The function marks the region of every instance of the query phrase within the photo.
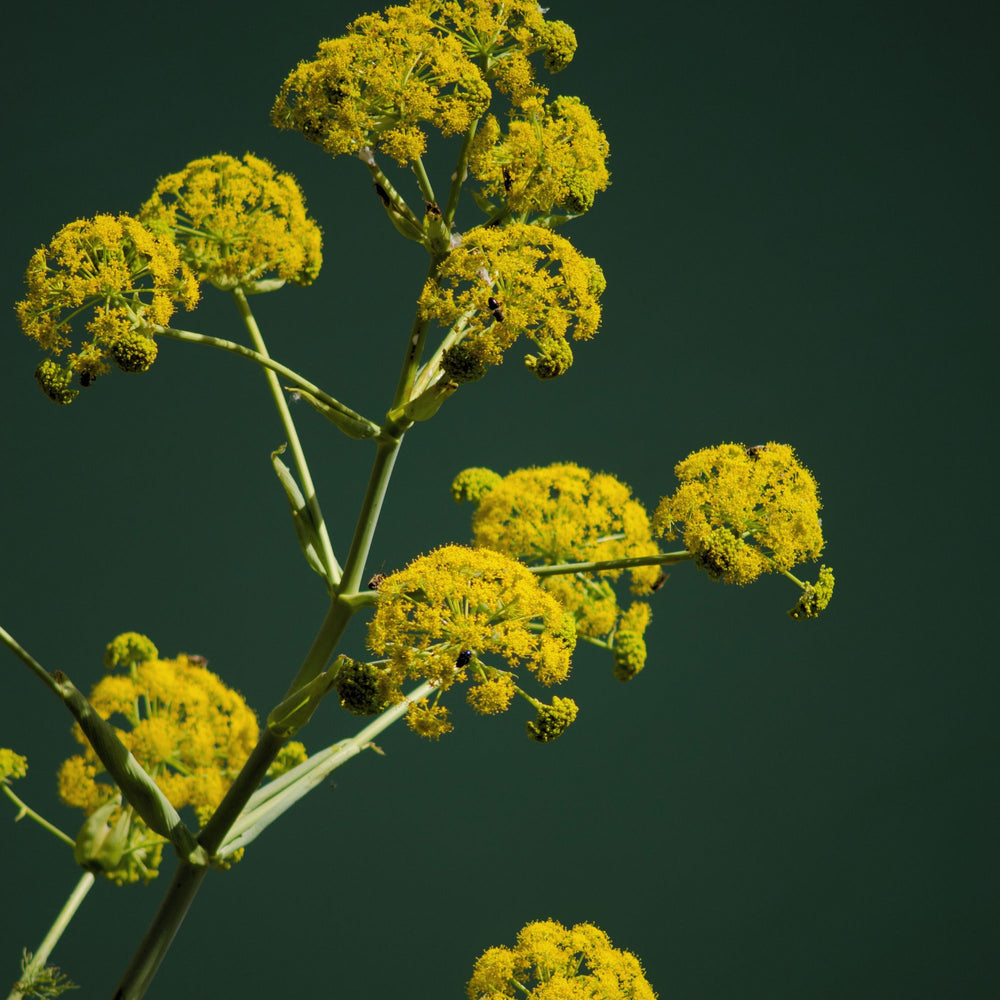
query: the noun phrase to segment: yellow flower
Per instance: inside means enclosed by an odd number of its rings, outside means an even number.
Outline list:
[[[181,261],[179,250],[169,237],[155,235],[134,218],[124,214],[114,217],[106,214],[70,223],[33,255],[26,273],[27,296],[16,305],[23,332],[52,355],[61,355],[72,343],[84,315],[92,316],[83,326],[90,339],[83,339],[79,349],[69,354],[66,366],[47,358],[36,370],[36,380],[54,402],[69,403],[78,393],[68,387],[74,374],[84,388],[110,369],[109,357],[128,371],[144,371],[151,365],[156,353],[149,334],[149,324],[167,324],[177,303],[192,309],[198,298],[198,286],[188,267]]]
[[[533,70],[528,57],[535,52],[544,52],[545,68],[554,74],[567,66],[575,53],[576,39],[572,28],[563,21],[547,21],[544,16],[545,9],[533,0],[506,0],[502,3],[489,0],[417,0],[411,5],[425,11],[437,26],[460,41],[466,54],[482,71],[486,79],[516,102],[532,95],[544,94],[545,90],[535,82]]]
[[[551,357],[559,356],[558,344],[568,338],[587,341],[597,333],[601,317],[599,298],[605,287],[603,272],[594,260],[580,254],[566,239],[543,227],[517,223],[502,227],[482,227],[465,234],[461,245],[447,256],[435,277],[427,281],[419,301],[420,315],[460,334],[461,367],[497,365],[520,335],[525,335]],[[543,365],[539,372],[535,358],[530,365],[543,378],[564,372],[573,355],[569,352],[558,369]],[[447,354],[443,367],[447,376],[463,378],[462,372],[449,372]]]
[[[286,79],[273,107],[272,120],[277,127],[297,130],[331,154],[356,153],[366,148],[383,149],[402,165],[423,153],[427,137],[421,125],[427,122],[447,136],[464,132],[484,112],[490,101],[490,90],[478,67],[468,57],[458,39],[436,28],[429,16],[416,5],[389,7],[383,14],[363,15],[348,26],[346,36],[322,41],[315,59],[302,61]]]
[[[10,749],[0,747],[0,783],[11,780],[22,778],[26,775],[28,766],[26,757],[17,753]]]
[[[559,97],[547,105],[534,96],[525,100],[514,111],[505,136],[494,116],[486,117],[470,149],[469,170],[482,184],[481,203],[489,203],[494,214],[503,203],[512,213],[548,216],[554,209],[573,215],[585,212],[592,206],[596,192],[604,190],[609,184],[609,175],[605,164],[609,150],[607,139],[587,107],[575,97]]]
[[[806,585],[796,604],[788,613],[794,620],[807,620],[816,618],[828,605],[832,597],[834,585],[834,577],[832,569],[826,566],[821,566],[818,574],[817,583]]]
[[[766,572],[787,571],[798,562],[819,557],[824,545],[819,514],[821,506],[816,481],[808,470],[799,463],[791,446],[770,442],[765,445],[724,444],[694,452],[674,468],[680,484],[673,495],[662,500],[654,515],[654,527],[672,539],[682,535],[686,547],[695,554],[695,561],[711,578],[744,585]]]
[[[531,565],[540,565],[611,560],[652,555],[659,551],[652,539],[649,518],[641,504],[632,497],[630,488],[609,474],[597,474],[571,463],[556,463],[545,467],[516,470],[503,478],[489,479],[487,470],[466,470],[455,479],[453,494],[458,496],[474,472],[479,483],[473,525],[475,544],[491,548]],[[612,583],[620,578],[622,569],[547,576],[542,579],[543,587],[574,614],[579,634],[596,639],[606,637],[615,649],[614,631],[633,633],[627,662],[639,664],[639,644],[651,614],[646,602],[637,602],[623,615]],[[630,569],[633,593],[649,594],[662,575],[658,565]],[[636,666],[628,676],[634,676],[642,666]],[[621,669],[616,666],[616,675],[622,680]],[[617,653],[616,664],[626,653]]]
[[[110,670],[124,670],[125,674],[111,674],[98,681],[90,695],[90,702],[100,715],[117,726],[118,736],[177,809],[190,805],[202,822],[214,811],[256,742],[259,728],[253,713],[241,697],[205,667],[203,658],[180,654],[174,659],[160,659],[153,643],[139,633],[125,633],[109,643],[104,662]],[[97,817],[96,853],[84,860],[119,884],[157,876],[164,841],[127,807],[123,807],[114,785],[107,782],[103,766],[77,726],[73,733],[85,750],[63,762],[58,775],[59,793],[64,802]],[[290,743],[274,775],[304,759],[304,747]],[[108,836],[117,829],[118,849],[108,854]]]
[[[523,665],[543,684],[550,685],[568,677],[575,633],[561,605],[542,590],[532,573],[502,553],[450,544],[414,560],[406,568],[387,577],[379,586],[377,610],[369,626],[369,647],[387,657],[385,695],[390,701],[400,701],[403,680],[420,678],[436,682],[442,691],[471,678],[480,687],[468,696],[472,705],[485,714],[502,711],[509,704],[513,683],[504,679],[506,672],[481,664],[480,657],[496,654],[513,670]],[[430,708],[417,709],[422,726],[429,717]],[[435,702],[433,722],[444,718]],[[411,727],[421,731],[411,718]]]
[[[153,195],[142,207],[140,218],[153,231],[172,234],[187,262],[201,279],[227,289],[239,285],[256,291],[255,282],[272,277],[302,285],[310,284],[319,273],[321,262],[321,235],[318,225],[308,217],[300,188],[291,174],[277,173],[269,162],[247,152],[241,161],[222,153],[190,162],[184,169],[160,179]]]
[[[517,997],[521,1000],[587,1000],[598,997],[602,1000],[655,1000],[655,994],[645,977],[640,962],[632,953],[614,948],[606,934],[594,925],[582,923],[568,929],[552,919],[528,923],[519,933],[514,948],[496,947],[488,949],[476,963],[466,990],[469,1000],[498,1000]]]

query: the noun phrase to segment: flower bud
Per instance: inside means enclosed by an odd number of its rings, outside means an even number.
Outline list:
[[[578,707],[572,699],[554,696],[552,706],[538,704],[538,713],[536,719],[527,723],[526,728],[529,737],[538,743],[547,743],[553,741],[563,734],[576,718],[578,711]]]

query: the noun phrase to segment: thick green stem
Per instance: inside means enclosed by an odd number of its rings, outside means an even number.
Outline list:
[[[264,372],[274,403],[279,415],[299,478],[304,497],[312,518],[320,545],[320,556],[326,577],[332,588],[340,582],[341,568],[335,556],[309,469],[285,395],[274,371],[265,368]],[[257,351],[264,359],[270,357],[244,291],[237,287],[232,293],[238,310]]]
[[[95,875],[87,871],[80,879],[65,903],[37,950],[23,970],[21,979],[8,995],[7,1000],[19,1000],[26,995],[38,995],[31,991],[31,981],[44,969],[49,956],[95,881]]]
[[[610,560],[587,562],[568,563],[555,565],[528,567],[535,575],[541,577],[580,572],[588,572],[655,565],[670,565],[692,559],[694,554],[686,550],[672,553],[659,553],[651,556],[633,557]]]

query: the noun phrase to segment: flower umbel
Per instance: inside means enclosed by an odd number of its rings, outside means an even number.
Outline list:
[[[128,371],[146,371],[155,359],[156,349],[150,333],[150,324],[167,324],[178,303],[192,309],[198,298],[198,286],[189,268],[181,260],[178,248],[169,237],[155,235],[135,218],[124,214],[114,217],[106,214],[68,224],[33,255],[26,273],[27,296],[16,305],[23,332],[52,355],[59,356],[71,345],[84,315],[90,314],[79,349],[69,354],[67,365],[48,358],[35,371],[40,386],[54,402],[70,403],[78,393],[68,386],[74,374],[84,388],[110,369],[109,358]]]
[[[423,154],[426,147],[425,123],[448,135],[464,132],[484,112],[490,101],[491,90],[457,38],[438,30],[419,4],[389,7],[383,14],[363,15],[348,26],[345,36],[321,42],[315,59],[302,61],[285,81],[273,107],[272,120],[279,128],[295,129],[333,155],[357,153],[364,149],[383,150],[402,165]]]
[[[180,171],[160,179],[152,196],[142,207],[140,218],[152,231],[171,234],[180,247],[184,260],[200,278],[222,288],[244,287],[249,291],[260,290],[259,280],[273,278],[302,285],[310,284],[319,273],[321,262],[321,235],[318,225],[307,215],[301,190],[291,174],[277,172],[269,162],[247,152],[241,161],[223,153],[195,160]]]
[[[576,634],[562,607],[540,587],[533,574],[515,561],[498,552],[449,545],[418,558],[379,584],[377,611],[369,626],[369,647],[387,657],[384,690],[388,701],[400,701],[401,685],[406,678],[431,680],[439,685],[439,695],[457,682],[471,681],[469,702],[482,713],[491,714],[505,710],[515,690],[508,671],[487,665],[481,658],[492,655],[501,658],[510,670],[526,667],[545,686],[567,678]],[[445,720],[444,709],[435,702],[411,709],[422,720],[419,727],[411,719],[411,727],[420,732]]]
[[[695,563],[712,577],[728,583],[747,584],[765,572],[786,571],[802,560],[818,558],[824,545],[819,515],[820,505],[817,484],[811,473],[798,460],[791,446],[770,442],[764,445],[725,444],[696,451],[674,468],[680,484],[673,495],[663,498],[654,515],[654,526],[670,539],[682,536],[686,547],[695,554]]]
[[[418,304],[421,316],[452,330],[448,340],[463,348],[463,367],[488,366],[502,364],[504,352],[523,334],[549,356],[562,359],[556,367],[529,363],[539,377],[548,378],[566,371],[573,355],[560,349],[569,336],[576,340],[590,340],[597,332],[601,319],[600,296],[606,287],[603,273],[595,260],[581,255],[566,239],[543,227],[517,223],[506,226],[477,228],[466,234],[460,246],[451,252],[443,262],[436,278],[427,281]]]
[[[477,961],[467,988],[468,1000],[499,1000],[516,997],[520,1000],[588,1000],[599,997],[603,1000],[655,1000],[655,993],[646,979],[640,962],[633,954],[613,947],[607,934],[592,924],[580,923],[569,929],[552,919],[529,923],[519,932],[514,948],[494,947],[487,950]]]
[[[253,713],[241,697],[204,666],[204,658],[180,654],[172,659],[161,659],[151,641],[138,633],[124,633],[109,644],[104,661],[109,670],[117,671],[96,683],[89,700],[98,713],[118,728],[118,736],[177,809],[189,804],[203,822],[215,809],[258,738],[258,725]],[[79,862],[119,883],[153,879],[158,873],[164,839],[149,829],[128,805],[124,806],[115,786],[103,777],[104,767],[77,726],[73,733],[86,749],[62,763],[58,778],[60,797],[69,805],[83,809],[89,817],[76,843]],[[283,761],[292,767],[303,754],[293,751]]]

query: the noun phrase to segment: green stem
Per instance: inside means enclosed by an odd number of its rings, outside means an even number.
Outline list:
[[[800,580],[787,570],[781,570],[782,574],[791,581],[797,585],[800,589],[805,590],[809,585]]]
[[[567,563],[555,565],[528,567],[534,574],[540,577],[579,572],[589,572],[654,565],[670,565],[692,559],[694,554],[686,550],[672,553],[659,553],[651,556],[633,557],[610,560],[587,562]]]
[[[393,208],[413,226],[418,234],[422,230],[422,224],[415,214],[409,207],[404,199],[395,188],[381,169],[376,163],[373,156],[369,158],[361,157],[370,171],[374,180],[389,199]]]
[[[404,700],[388,709],[352,738],[341,741],[317,753],[281,777],[257,790],[248,802],[247,807],[230,829],[219,850],[219,856],[226,857],[253,841],[272,823],[318,785],[333,771],[371,745],[372,740],[406,713],[411,703],[427,696],[437,686],[431,682],[425,682],[409,694]]]
[[[32,809],[12,791],[6,783],[0,783],[0,787],[4,793],[18,808],[18,813],[15,819],[15,823],[26,816],[32,819],[42,827],[72,848],[75,848],[75,841],[62,831]]]
[[[412,167],[425,202],[428,206],[437,204],[433,189],[420,156],[415,156]]]
[[[95,881],[95,875],[88,872],[83,874],[56,918],[42,942],[23,971],[21,980],[8,995],[7,1000],[21,1000],[25,995],[21,988],[22,984],[30,995],[37,995],[30,991],[31,980],[44,969],[49,956]]]
[[[251,360],[265,368],[282,375],[295,387],[312,394],[328,405],[348,415],[363,420],[361,416],[292,370],[255,350],[234,342],[189,331],[155,325],[151,328],[157,334],[185,342],[202,344],[226,351]]]
[[[273,370],[265,369],[264,374],[285,432],[286,437],[298,474],[303,493],[315,527],[321,550],[320,555],[327,580],[332,588],[340,582],[341,568],[335,556],[306,459],[283,391]],[[270,357],[243,288],[235,288],[232,292],[235,303],[256,350],[264,359]]]
[[[443,214],[443,219],[446,226],[450,228],[453,223],[461,190],[467,174],[469,151],[477,129],[479,120],[475,119],[470,126],[464,138],[455,171],[452,180],[446,207]]]
[[[403,406],[413,398],[413,387],[429,326],[429,320],[422,318],[418,309],[410,332],[405,355],[391,409]],[[425,282],[435,276],[443,258],[432,256]]]
[[[44,668],[19,645],[13,637],[2,628],[0,628],[0,641],[5,645],[21,660],[50,691],[62,700],[62,692],[59,685],[48,671]]]

